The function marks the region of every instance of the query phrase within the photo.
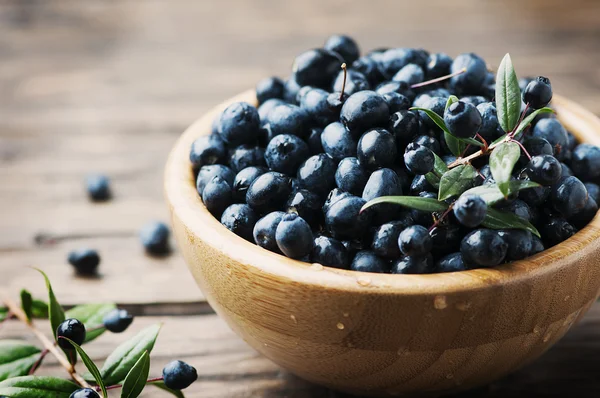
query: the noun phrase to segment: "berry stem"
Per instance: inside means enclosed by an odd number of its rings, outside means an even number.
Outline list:
[[[425,86],[439,82],[446,80],[459,75],[465,73],[467,69],[463,67],[460,71],[450,74],[433,79],[423,82],[414,84],[409,87],[413,88],[417,88]]]
[[[474,159],[486,154],[491,150],[492,150],[499,145],[505,142],[507,142],[511,139],[508,135],[501,141],[496,143],[489,146],[486,151],[480,150],[466,157],[462,157],[451,163],[448,167],[450,169],[463,164],[470,163]]]
[[[480,139],[484,146],[482,148],[482,152],[486,152],[488,148],[488,144],[486,140],[478,133],[477,132],[476,137]]]
[[[44,349],[40,354],[39,358],[38,359],[31,368],[28,374],[29,375],[33,375],[37,369],[38,369],[41,364],[43,360],[49,352],[49,350],[48,349]]]
[[[65,357],[65,356],[61,354],[52,342],[38,329],[28,319],[26,315],[21,308],[14,301],[7,297],[2,296],[1,298],[7,308],[13,313],[15,317],[26,325],[38,339],[42,344],[57,360],[67,371],[73,379],[82,387],[87,388],[91,387],[83,378],[83,377],[76,372],[74,368]]]
[[[514,142],[518,144],[519,145],[521,149],[528,158],[530,161],[532,157],[531,156],[525,148],[522,143],[517,140],[513,139],[511,139],[510,142]]]
[[[346,63],[342,63],[341,68],[343,71],[343,83],[340,95],[340,102],[341,100],[342,102],[345,89],[347,77],[347,68]]]
[[[530,106],[529,103],[527,103],[525,108],[523,112],[522,112],[519,120],[512,132],[511,132],[508,134],[511,138],[514,137],[515,133],[519,126],[522,122]]]
[[[429,233],[430,232],[441,223],[444,219],[449,213],[452,209],[454,204],[453,202],[444,212],[434,223],[429,229]]]

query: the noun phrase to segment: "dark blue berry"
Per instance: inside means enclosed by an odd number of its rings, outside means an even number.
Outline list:
[[[162,373],[165,386],[173,390],[181,390],[186,388],[196,381],[198,377],[196,369],[183,361],[176,360],[167,364],[163,369]]]
[[[75,391],[68,397],[71,398],[100,398],[100,396],[94,389],[90,388],[83,388]]]
[[[389,107],[384,99],[376,92],[365,90],[353,94],[346,100],[341,109],[340,120],[345,127],[353,134],[357,136],[361,134],[369,128],[378,127],[386,127],[390,114]]]
[[[283,173],[289,175],[294,175],[300,165],[309,155],[309,150],[308,146],[303,140],[296,136],[287,134],[282,134],[274,137],[269,143],[266,148],[264,155],[267,164],[271,170]]]
[[[205,187],[202,194],[202,199],[204,204],[211,214],[217,218],[220,218],[223,212],[233,201],[233,193],[230,184],[219,176],[215,176]]]
[[[278,248],[288,257],[298,259],[302,258],[311,252],[313,245],[313,235],[309,224],[301,217],[294,213],[290,213],[283,216],[276,229],[276,240]]]
[[[357,44],[351,37],[344,35],[332,35],[325,41],[324,48],[327,50],[335,52],[341,56],[344,62],[351,64],[359,58],[360,52]]]
[[[379,168],[392,166],[395,161],[397,153],[396,143],[393,135],[384,129],[378,128],[370,130],[363,134],[358,143],[357,150],[357,157],[361,165],[370,170],[374,170]]]
[[[458,225],[452,224],[443,224],[432,228],[429,232],[432,242],[432,251],[435,256],[445,255],[454,251],[459,247],[461,239],[465,236],[462,230]]]
[[[408,110],[411,104],[409,99],[405,95],[394,92],[390,92],[382,95],[382,96],[388,105],[391,113]]]
[[[505,241],[508,245],[505,261],[514,261],[524,259],[530,255],[532,247],[532,236],[531,232],[524,230],[510,229],[497,232]]]
[[[389,262],[377,256],[373,251],[364,250],[356,253],[354,258],[350,267],[351,270],[360,272],[383,273],[390,273],[390,267]]]
[[[231,169],[236,173],[243,169],[247,167],[254,166],[265,166],[265,150],[257,146],[246,145],[242,145],[237,147],[232,151],[229,164]]]
[[[568,139],[567,133],[562,124],[556,119],[546,118],[541,120],[534,126],[532,136],[546,139],[552,146],[554,151],[554,155],[560,159],[560,154],[563,148],[567,147]]]
[[[530,222],[533,221],[534,216],[531,208],[526,202],[522,200],[517,199],[513,201],[502,207],[501,210],[510,212],[516,215],[521,218],[526,220]]]
[[[353,69],[348,69],[345,77],[344,76],[344,72],[340,71],[334,81],[332,88],[333,92],[341,92],[343,86],[344,89],[344,94],[351,95],[357,92],[370,89],[370,84],[365,75],[358,71]],[[344,88],[344,78],[346,78],[346,84]]]
[[[304,109],[315,124],[320,126],[324,126],[339,119],[339,112],[341,108],[341,102],[339,108],[337,106],[337,102],[331,103],[330,100],[330,93],[324,90],[316,88],[312,88],[300,99],[300,105],[302,109]]]
[[[294,78],[294,76],[290,76],[284,83],[284,91],[283,100],[290,104],[297,104],[296,98],[298,93],[302,86],[298,84],[298,83]]]
[[[91,200],[96,201],[104,201],[108,200],[112,197],[110,186],[110,181],[108,177],[104,175],[94,174],[96,175],[91,175],[86,178],[86,182],[88,195]]]
[[[403,81],[388,81],[382,83],[377,86],[375,91],[378,95],[383,96],[390,93],[397,93],[403,95],[412,101],[416,95],[408,83]]]
[[[531,256],[541,252],[545,250],[544,244],[543,243],[541,239],[534,235],[532,235],[532,245],[531,250],[529,254]]]
[[[314,155],[325,152],[324,151],[321,141],[321,135],[324,129],[320,128],[312,128],[311,132],[307,141],[311,155]]]
[[[106,329],[113,333],[122,333],[130,326],[133,321],[134,317],[124,309],[114,309],[104,315],[103,320],[103,324]]]
[[[580,144],[575,147],[572,154],[571,164],[571,168],[577,177],[578,177],[585,181],[596,180],[600,177],[600,148],[589,144]]]
[[[413,103],[414,106],[420,107],[431,110],[438,115],[443,118],[444,116],[444,112],[447,101],[447,98],[435,96],[433,97],[424,96],[424,104]],[[442,131],[425,112],[419,110],[420,120],[428,127],[436,131]]]
[[[267,123],[268,122],[267,118],[270,111],[277,107],[277,106],[285,104],[286,103],[282,100],[278,99],[269,99],[258,107],[258,113],[260,118],[261,126]]]
[[[339,161],[346,157],[352,157],[356,156],[357,146],[357,142],[349,131],[340,122],[334,122],[325,127],[321,135],[321,143],[325,153],[332,157],[334,160]]]
[[[537,207],[541,205],[545,202],[548,197],[550,193],[550,187],[544,186],[539,186],[541,187],[536,187],[524,189],[519,192],[518,197],[526,203],[531,207]],[[522,180],[531,180],[528,176]]]
[[[449,74],[451,65],[453,61],[451,57],[446,54],[442,53],[436,53],[430,54],[425,70],[427,79],[432,79],[444,76]]]
[[[230,145],[235,146],[245,144],[251,144],[256,142],[259,133],[260,119],[256,108],[245,102],[238,102],[230,105],[225,109],[221,115],[219,123],[219,133],[222,139]]]
[[[600,200],[600,186],[595,183],[587,182],[583,185],[585,185],[586,189],[588,192],[589,198],[592,198],[597,204]]]
[[[323,196],[329,192],[335,185],[336,162],[329,156],[325,154],[318,154],[310,157],[298,167],[297,175],[298,185],[302,188],[307,189],[319,195]]]
[[[312,250],[310,254],[310,261],[313,263],[318,263],[325,266],[343,269],[348,269],[350,265],[350,255],[344,245],[339,241],[328,236],[320,235],[315,238]]]
[[[529,104],[530,107],[534,109],[539,109],[544,107],[548,105],[551,100],[553,95],[550,80],[547,78],[542,76],[538,76],[530,82],[528,84],[523,92],[523,101],[525,104]]]
[[[377,227],[374,232],[371,248],[378,256],[390,259],[394,259],[400,257],[402,254],[398,244],[398,240],[400,233],[411,225],[413,221],[409,213],[405,211],[401,219],[388,222]]]
[[[460,138],[470,138],[477,134],[481,127],[482,123],[482,119],[481,115],[475,106],[462,101],[458,101],[450,105],[444,114],[444,121],[451,134]]]
[[[201,197],[205,187],[216,175],[227,181],[230,185],[234,182],[235,174],[229,167],[219,164],[209,165],[201,167],[198,173],[196,184],[197,191]]]
[[[543,138],[535,137],[531,137],[524,140],[523,145],[525,149],[530,156],[547,155],[553,156],[553,149],[549,142]],[[525,164],[528,163],[528,159],[526,155],[522,151],[520,161],[521,164]]]
[[[62,349],[67,350],[73,350],[74,348],[69,341],[63,338],[69,339],[78,345],[82,345],[85,340],[86,334],[86,330],[84,324],[80,321],[76,319],[70,318],[60,323],[56,331],[57,343]]]
[[[385,51],[381,56],[381,68],[383,73],[387,78],[391,78],[396,73],[405,66],[412,63],[416,64],[422,67],[426,65],[429,55],[425,52],[420,50],[409,48],[393,48]]]
[[[266,118],[264,127],[267,129],[269,140],[278,135],[283,134],[291,134],[304,139],[308,137],[311,131],[310,121],[310,117],[306,111],[298,106],[291,104],[281,104],[274,107],[268,114]]]
[[[427,174],[433,170],[435,159],[433,152],[429,149],[416,143],[410,143],[407,147],[403,157],[405,165],[410,172],[414,174],[421,175]]]
[[[418,136],[419,132],[420,118],[419,114],[412,111],[399,111],[392,114],[390,118],[390,124],[389,126],[390,132],[394,134],[398,148],[403,148],[416,137]]]
[[[433,258],[430,253],[424,256],[405,256],[400,258],[396,261],[392,263],[391,273],[395,274],[423,274],[432,273],[434,270]]]
[[[468,266],[491,267],[496,266],[502,263],[506,257],[508,245],[502,237],[495,231],[487,229],[478,229],[468,234],[462,241],[460,246],[460,250],[463,260]]]
[[[415,84],[423,82],[425,78],[425,74],[421,66],[414,64],[407,64],[394,75],[392,79],[394,81],[402,81],[406,82],[410,85],[415,85]]]
[[[192,144],[189,157],[194,170],[198,170],[202,166],[215,164],[223,162],[227,153],[224,143],[219,134],[211,134],[211,135],[199,137]]]
[[[258,219],[258,214],[249,206],[245,204],[232,204],[224,211],[221,217],[221,222],[225,227],[239,236],[249,241],[253,241],[253,228]]]
[[[569,222],[577,228],[581,229],[587,225],[595,216],[598,210],[598,206],[596,201],[593,198],[589,197],[583,209],[580,210],[569,218]]]
[[[245,202],[246,198],[246,194],[249,187],[253,181],[261,175],[267,172],[269,170],[265,167],[256,167],[252,166],[243,169],[237,173],[234,179],[232,188],[233,190],[233,197],[235,201],[241,202]]]
[[[335,175],[335,179],[337,187],[342,190],[357,196],[361,195],[369,177],[368,171],[360,164],[358,159],[354,157],[347,157],[339,162]]]
[[[564,241],[574,235],[576,231],[576,229],[562,217],[551,217],[545,220],[544,220],[540,228],[540,232],[543,238],[545,247],[550,247],[558,244]]]
[[[441,154],[441,147],[439,141],[434,137],[427,135],[420,135],[415,138],[412,142],[416,143],[429,149],[436,154]]]
[[[368,210],[360,212],[361,208],[366,204],[365,200],[361,198],[353,196],[348,196],[338,200],[334,203],[330,204],[327,210],[325,218],[325,225],[334,238],[343,239],[352,239],[360,237],[370,225],[371,222],[372,212]]]
[[[479,195],[464,194],[459,197],[454,204],[453,210],[454,214],[459,222],[467,227],[474,228],[482,223],[487,213],[487,204]]]
[[[161,222],[154,221],[147,224],[140,230],[140,240],[145,249],[148,254],[160,256],[170,253],[169,239],[170,231],[167,225]]]
[[[410,193],[413,195],[417,195],[422,192],[427,191],[433,191],[434,189],[432,185],[428,182],[424,175],[416,175],[412,181],[410,187]]]
[[[329,208],[335,203],[339,200],[346,197],[356,196],[358,195],[353,195],[348,192],[343,191],[337,188],[333,188],[329,193],[323,205],[322,210],[324,214],[326,214]]]
[[[296,57],[293,66],[293,77],[300,86],[310,86],[327,89],[337,74],[343,61],[339,54],[325,49],[313,49],[305,52]]]
[[[312,226],[315,227],[321,224],[323,216],[322,211],[322,207],[324,200],[318,195],[306,189],[298,189],[291,193],[286,205],[286,211],[289,213],[296,213]]]
[[[460,98],[460,101],[470,104],[476,107],[477,107],[482,104],[486,103],[487,104],[491,104],[486,97],[478,95],[472,95],[470,96],[465,96]]]
[[[276,240],[276,230],[281,220],[286,213],[281,211],[275,211],[266,215],[256,222],[253,229],[253,237],[256,244],[261,247],[276,253],[280,253]]]
[[[504,134],[504,132],[500,126],[497,116],[497,110],[493,103],[489,102],[485,102],[475,106],[480,113],[482,122],[479,131],[479,133],[486,141],[491,142],[498,138]]]
[[[395,196],[402,195],[402,188],[401,183],[396,173],[391,169],[387,168],[383,168],[373,172],[367,181],[362,193],[362,198],[367,201],[383,196]]]
[[[552,187],[550,197],[553,208],[562,214],[567,219],[579,212],[584,208],[588,199],[588,193],[583,183],[576,177],[570,176],[560,182]]]
[[[254,180],[248,189],[246,195],[246,201],[249,206],[261,213],[282,209],[290,194],[292,189],[290,177],[278,172],[267,172]]]
[[[413,225],[403,230],[400,234],[398,240],[398,245],[402,253],[407,256],[423,256],[429,253],[432,248],[432,241],[427,229],[419,225]]]
[[[533,181],[545,186],[556,184],[561,179],[562,173],[562,167],[559,161],[554,157],[550,155],[540,155],[532,157],[526,168],[527,177]]]
[[[270,99],[283,99],[284,91],[284,84],[283,80],[277,77],[271,77],[260,80],[256,86],[256,96],[259,104],[263,104]]]
[[[100,262],[100,257],[96,250],[85,248],[87,249],[80,249],[72,251],[68,254],[68,261],[75,269],[78,274],[83,275],[95,275],[97,271],[98,266]]]
[[[450,81],[450,86],[458,93],[462,95],[467,94],[474,94],[478,92],[484,83],[487,75],[487,67],[484,60],[475,54],[471,53],[466,53],[460,55],[455,58],[451,66],[450,73],[456,73],[465,69],[465,72],[451,78]]]
[[[358,59],[352,63],[352,69],[357,71],[363,74],[368,80],[371,85],[376,85],[383,80],[383,76],[379,68],[379,64],[373,57],[369,56],[363,56]]]
[[[447,255],[443,257],[436,263],[435,268],[435,272],[454,272],[463,271],[468,269],[465,264],[463,260],[460,252],[456,252]]]

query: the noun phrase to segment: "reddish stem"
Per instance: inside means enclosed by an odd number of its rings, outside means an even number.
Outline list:
[[[45,350],[42,350],[39,357],[30,370],[28,374],[29,375],[33,375],[37,369],[38,369],[46,355],[50,352],[49,351],[48,349],[43,349]]]
[[[484,146],[482,147],[482,151],[483,153],[487,152],[488,146],[488,144],[486,140],[478,133],[477,132],[476,137],[480,139]]]
[[[522,122],[530,106],[529,103],[527,103],[525,108],[520,117],[519,121],[515,127],[512,132],[508,133],[511,138],[515,136],[514,135],[519,126]]]
[[[342,63],[341,67],[343,71],[344,75],[343,76],[343,83],[340,95],[340,101],[343,101],[343,97],[345,89],[347,77],[347,70],[346,63]]]
[[[411,88],[417,88],[425,86],[439,82],[446,80],[459,75],[465,73],[467,69],[463,67],[460,71],[447,75],[427,81],[411,85]]]
[[[448,208],[434,223],[429,229],[429,233],[430,232],[436,227],[440,224],[453,208],[453,204],[451,204]]]
[[[531,156],[525,148],[522,143],[517,140],[511,139],[510,142],[514,142],[517,143],[528,158],[530,161],[532,157]]]

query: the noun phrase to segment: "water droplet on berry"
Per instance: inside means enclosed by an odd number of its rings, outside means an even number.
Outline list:
[[[363,276],[359,276],[357,280],[357,283],[362,286],[368,286],[371,284],[371,280],[369,277]]]
[[[323,265],[316,263],[315,263],[311,265],[310,268],[315,271],[322,271],[324,269]]]
[[[444,296],[436,296],[434,299],[434,308],[438,310],[442,310],[446,308],[447,308],[447,304],[446,297]]]
[[[336,329],[342,330],[346,327],[345,326],[343,323],[339,322],[340,323],[337,323],[336,327],[338,328]]]

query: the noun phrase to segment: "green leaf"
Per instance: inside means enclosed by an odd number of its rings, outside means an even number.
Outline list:
[[[48,303],[44,302],[44,301],[33,298],[32,303],[32,314],[33,318],[40,319],[48,319]]]
[[[501,62],[497,72],[495,94],[495,98],[498,118],[500,125],[505,132],[511,132],[516,126],[519,120],[521,105],[521,95],[517,77],[513,67],[510,55],[507,53]]]
[[[85,304],[74,307],[66,312],[66,316],[69,318],[75,318],[81,321],[89,331],[86,335],[84,343],[91,341],[103,334],[107,330],[103,327],[96,329],[95,328],[103,325],[103,318],[107,313],[116,308],[115,304],[111,303],[98,303],[96,304]],[[89,330],[94,328],[95,330]]]
[[[0,306],[0,322],[4,321],[6,318],[8,314],[8,308]]]
[[[135,398],[139,396],[143,390],[146,384],[148,378],[150,366],[150,358],[146,350],[143,354],[131,369],[127,375],[123,383],[121,395],[121,398]]]
[[[464,143],[472,145],[478,147],[483,147],[484,145],[483,143],[472,138],[457,138]]]
[[[453,155],[457,157],[460,157],[466,147],[466,144],[448,132],[444,132],[444,138],[448,147]]]
[[[121,383],[125,378],[129,370],[139,359],[145,351],[151,352],[162,324],[156,324],[149,327],[141,331],[137,335],[118,346],[107,358],[101,370],[101,374],[104,381],[109,385]]]
[[[440,184],[438,196],[438,200],[442,201],[451,197],[460,195],[472,186],[474,178],[477,176],[477,172],[473,166],[468,164],[466,165],[460,165],[450,170],[444,174],[440,180]]]
[[[432,186],[437,189],[439,188],[440,178],[444,173],[448,171],[448,167],[445,163],[437,154],[433,153],[435,159],[434,168],[433,172],[430,172],[425,175],[425,177]]]
[[[55,296],[50,282],[47,276],[44,272],[39,269],[35,269],[42,274],[45,280],[46,286],[48,291],[49,299],[48,310],[50,322],[52,329],[53,335],[56,340],[56,332],[59,325],[66,319],[64,312],[62,308],[58,302]]]
[[[536,110],[522,120],[522,121],[517,127],[515,130],[515,134],[514,136],[518,139],[521,133],[525,130],[527,126],[529,126],[535,117],[539,114],[550,113],[554,113],[554,110],[550,108],[547,107]]]
[[[427,114],[428,117],[443,131],[449,134],[451,134],[447,127],[446,126],[444,121],[442,117],[441,117],[436,113],[432,110],[425,108],[417,107],[413,107],[408,110],[417,110],[422,111]]]
[[[489,159],[490,170],[495,181],[500,191],[507,197],[509,193],[509,185],[514,167],[520,157],[521,151],[519,145],[514,142],[504,142],[497,146],[492,152]]]
[[[507,140],[508,134],[505,134],[493,141],[491,145],[499,144],[500,142],[505,141]]]
[[[505,199],[503,193],[499,189],[496,183],[492,184],[484,184],[467,190],[464,194],[471,194],[480,196],[488,205],[493,205]],[[532,181],[522,180],[514,180],[509,182],[509,195],[515,194],[521,190],[540,186],[541,185]]]
[[[30,345],[18,340],[0,340],[0,381],[15,377],[27,375],[32,367],[38,360],[40,356],[40,349],[34,346]]]
[[[61,378],[45,376],[24,376],[8,379],[0,382],[0,396],[15,398],[68,398],[76,390],[80,388],[77,384]]]
[[[492,208],[488,208],[487,213],[482,224],[484,227],[492,229],[521,229],[529,231],[540,238],[540,234],[536,228],[528,221],[510,212],[502,211]]]
[[[361,212],[376,204],[385,203],[397,204],[406,207],[422,211],[433,212],[445,211],[449,206],[445,203],[432,198],[427,198],[412,196],[383,196],[372,200],[365,204],[361,210]]]
[[[445,112],[449,107],[450,105],[454,103],[459,101],[459,98],[453,95],[450,95],[448,99],[445,108]]]
[[[61,337],[68,341],[77,351],[86,367],[94,378],[97,384],[101,389],[104,397],[108,397],[105,385],[101,376],[100,372],[95,364],[83,349],[77,344],[71,340],[65,337]]]
[[[33,318],[32,309],[32,303],[33,299],[31,293],[26,290],[27,289],[22,289],[20,293],[21,302],[21,306],[26,316],[29,321]]]
[[[154,382],[150,383],[150,384],[170,393],[176,397],[179,398],[186,398],[181,390],[173,390],[165,386],[164,382],[162,381],[156,381],[158,382]]]

